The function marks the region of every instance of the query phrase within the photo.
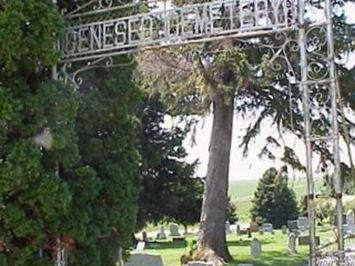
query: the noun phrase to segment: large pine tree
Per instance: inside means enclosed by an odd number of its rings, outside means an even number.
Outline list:
[[[168,129],[164,126],[167,116],[166,109],[157,96],[152,97],[146,97],[140,108],[140,133],[139,137],[141,157],[140,178],[141,191],[139,196],[138,229],[144,227],[148,222],[153,223],[157,223],[167,221],[175,221],[187,225],[196,223],[199,219],[202,201],[203,184],[201,179],[194,177],[197,162],[189,164],[185,161],[187,153],[183,146],[183,142],[187,133],[185,129],[179,126],[174,126]]]
[[[280,228],[284,225],[287,225],[287,221],[296,219],[298,215],[298,210],[297,203],[294,191],[288,187],[288,182],[287,173],[284,172],[285,168],[278,172],[275,168],[269,168],[260,180],[256,191],[254,195],[253,204],[251,211],[253,220],[261,223],[265,222],[273,224],[274,228]]]

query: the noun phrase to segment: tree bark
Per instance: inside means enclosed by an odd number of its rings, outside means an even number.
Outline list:
[[[214,95],[213,100],[213,123],[209,151],[209,160],[202,207],[200,223],[200,234],[198,244],[198,250],[201,258],[207,260],[210,256],[226,262],[231,260],[226,241],[225,223],[227,219],[228,187],[229,168],[232,139],[234,104],[234,91],[229,93],[223,92],[219,92]]]

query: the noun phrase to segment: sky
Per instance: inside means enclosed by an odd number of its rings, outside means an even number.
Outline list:
[[[261,128],[261,135],[251,142],[250,149],[247,157],[243,157],[243,148],[239,146],[242,140],[242,137],[249,122],[237,116],[235,116],[233,128],[233,133],[230,168],[230,180],[248,180],[259,179],[265,171],[270,167],[280,167],[282,163],[278,160],[273,161],[265,158],[260,159],[258,155],[265,142],[263,141],[267,136],[271,135],[278,139],[278,134],[276,129],[272,127],[270,121],[264,122]],[[213,118],[210,114],[199,125],[196,134],[196,143],[193,147],[191,144],[191,136],[188,136],[184,144],[189,154],[187,161],[191,162],[198,159],[200,163],[198,169],[197,176],[206,176],[209,152],[208,151]],[[302,154],[305,154],[303,142],[297,140],[292,136],[285,136],[284,138],[286,142],[292,144],[289,146],[297,148],[296,149],[302,160]],[[276,152],[277,155],[281,155],[280,151]]]
[[[249,122],[237,116],[236,115],[234,121],[232,150],[230,166],[230,180],[252,180],[261,178],[262,174],[270,167],[279,167],[283,164],[278,160],[272,161],[264,158],[260,159],[258,155],[265,142],[264,141],[265,137],[271,135],[278,137],[277,130],[271,125],[270,121],[265,122],[262,127],[260,136],[255,139],[250,147],[250,149],[248,157],[243,157],[243,149],[239,147],[243,133],[249,124]],[[198,176],[205,176],[207,171],[208,155],[209,155],[208,150],[212,124],[212,115],[208,115],[198,126],[196,134],[196,145],[191,146],[191,136],[186,139],[184,144],[189,154],[187,161],[191,162],[198,159],[200,162],[197,173]],[[302,163],[305,163],[305,150],[303,142],[290,135],[285,135],[284,140],[289,146],[294,147]],[[347,4],[345,9],[349,22],[355,23],[355,4]],[[348,59],[348,64],[350,68],[355,65],[355,54],[352,54]],[[343,160],[347,160],[344,144],[341,145],[342,151],[341,156]],[[291,177],[296,179],[304,177],[304,174],[296,173],[291,173]],[[355,158],[355,148],[352,146],[352,153]],[[278,155],[282,155],[279,151]]]

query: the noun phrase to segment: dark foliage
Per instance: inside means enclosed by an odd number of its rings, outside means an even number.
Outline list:
[[[261,223],[265,222],[272,223],[275,228],[281,228],[281,226],[286,225],[288,220],[293,220],[297,218],[298,212],[297,204],[294,191],[288,188],[286,173],[282,170],[278,172],[275,168],[269,168],[260,180],[254,196],[251,212],[253,220]]]
[[[141,161],[140,180],[141,188],[139,200],[138,225],[138,230],[148,223],[156,223],[164,221],[175,221],[185,225],[195,224],[199,220],[202,201],[203,186],[201,178],[194,178],[194,175],[197,162],[190,164],[184,162],[187,154],[183,144],[187,132],[180,127],[164,128],[164,123],[166,114],[163,106],[157,97],[147,98],[146,99],[141,109],[141,122],[140,139]]]

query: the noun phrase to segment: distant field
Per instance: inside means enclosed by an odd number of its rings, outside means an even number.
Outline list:
[[[254,196],[254,192],[256,191],[258,180],[232,180],[229,185],[229,194],[231,197],[232,202],[236,204],[237,208],[238,216],[241,221],[249,221],[249,211],[251,207],[251,201]],[[289,185],[295,192],[298,200],[307,193],[307,183],[305,179],[299,181],[289,181]],[[318,178],[315,182],[317,190],[317,193],[321,189],[322,185],[322,180]]]

